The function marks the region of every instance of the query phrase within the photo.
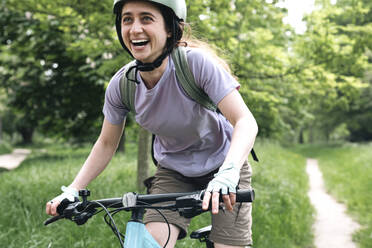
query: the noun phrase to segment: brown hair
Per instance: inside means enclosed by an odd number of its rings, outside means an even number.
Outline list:
[[[181,24],[180,22],[181,29],[183,33],[182,39],[177,42],[177,46],[182,46],[194,48],[199,48],[206,52],[216,61],[228,72],[232,75],[232,72],[226,60],[225,60],[218,55],[218,53],[223,53],[222,49],[217,48],[219,47],[212,46],[205,41],[201,39],[198,39],[192,35],[192,31],[190,25],[182,22]]]

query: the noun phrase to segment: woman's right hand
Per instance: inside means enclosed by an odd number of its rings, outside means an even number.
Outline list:
[[[46,213],[49,215],[55,216],[59,215],[57,211],[57,209],[61,202],[66,199],[67,200],[71,202],[74,202],[78,200],[78,198],[79,194],[77,189],[70,187],[61,186],[61,190],[64,192],[46,203]]]
[[[55,216],[60,215],[57,212],[57,207],[59,206],[60,202],[53,199],[53,200],[47,202],[46,205],[46,212],[48,215]]]

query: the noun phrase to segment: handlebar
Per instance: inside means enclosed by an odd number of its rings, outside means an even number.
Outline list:
[[[132,211],[136,209],[154,208],[161,209],[169,209],[177,211],[183,216],[190,218],[205,212],[200,208],[205,191],[200,191],[181,193],[153,194],[137,194],[132,192],[124,194],[123,197],[115,198],[102,199],[91,201],[86,200],[89,195],[89,191],[83,190],[78,193],[83,198],[82,202],[62,202],[59,207],[58,211],[60,215],[50,218],[44,222],[44,225],[48,225],[63,218],[69,219],[80,225],[84,224],[88,219],[97,213],[97,208],[107,208],[120,209],[128,211]],[[253,202],[255,194],[253,189],[239,189],[236,194],[236,202]],[[155,206],[152,204],[161,203],[166,202],[173,202],[175,203],[163,206]],[[220,196],[220,203],[222,200],[222,196]]]

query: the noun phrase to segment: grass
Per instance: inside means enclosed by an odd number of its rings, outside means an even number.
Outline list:
[[[254,170],[253,185],[257,192],[257,199],[254,204],[253,215],[253,238],[255,247],[300,247],[304,248],[313,246],[312,224],[314,211],[307,197],[308,181],[305,171],[305,158],[282,148],[278,145],[268,142],[261,142],[254,146],[259,156],[260,162],[254,166]]]
[[[13,171],[0,173],[0,196],[2,200],[0,204],[0,244],[6,244],[7,248],[32,247],[119,247],[114,236],[103,220],[102,215],[92,218],[85,226],[77,226],[71,222],[63,221],[44,227],[42,223],[47,217],[45,213],[45,203],[60,192],[60,186],[69,184],[80,168],[89,152],[90,147],[71,147],[64,145],[55,145],[45,148],[45,152],[34,152],[20,167]],[[255,147],[260,159],[260,163],[252,163],[254,172],[253,185],[256,191],[256,200],[253,205],[253,238],[255,246],[260,248],[301,247],[308,248],[313,247],[311,230],[313,210],[306,196],[307,182],[304,157],[284,149],[277,145],[269,142],[260,142]],[[114,157],[108,168],[94,181],[89,186],[93,198],[100,198],[117,197],[128,191],[136,191],[135,171],[136,161],[135,156],[124,156],[120,154]],[[204,214],[192,220],[190,231],[210,224],[208,214]],[[201,247],[200,242],[184,239],[177,244],[177,248],[186,247]],[[125,223],[129,218],[129,214],[125,213],[116,220],[119,227],[123,227]],[[136,150],[132,147],[128,147],[128,152]]]
[[[323,174],[326,190],[339,201],[346,204],[348,213],[358,222],[362,225],[362,228],[353,235],[353,240],[358,243],[360,248],[367,248],[372,247],[372,196],[371,192],[372,186],[372,143],[368,144],[345,144],[323,145],[310,145],[297,147],[296,151],[310,157],[318,158],[320,168]]]

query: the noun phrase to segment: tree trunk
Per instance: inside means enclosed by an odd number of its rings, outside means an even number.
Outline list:
[[[3,132],[2,127],[2,118],[0,115],[0,143],[2,143],[2,138],[3,134],[2,130]]]
[[[137,175],[137,186],[139,191],[143,191],[145,188],[143,181],[148,177],[150,149],[151,145],[151,134],[146,130],[142,128],[140,128],[138,138],[139,136],[138,145],[138,154]]]
[[[34,130],[33,128],[23,127],[25,128],[21,128],[17,131],[19,131],[21,135],[23,140],[23,144],[32,144],[32,141]]]
[[[313,126],[315,125],[311,125],[309,128],[309,143],[312,143],[310,144],[314,143],[314,131]]]
[[[304,144],[304,132],[303,128],[301,128],[299,134],[299,144]]]

